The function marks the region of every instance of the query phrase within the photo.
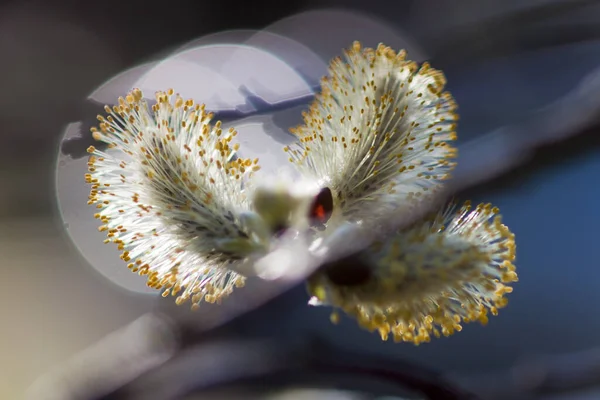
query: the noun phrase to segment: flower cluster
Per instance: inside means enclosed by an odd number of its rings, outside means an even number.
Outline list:
[[[508,284],[516,281],[514,235],[501,222],[497,209],[486,203],[472,208],[469,202],[457,209],[453,204],[392,232],[351,256],[332,258],[341,233],[350,226],[360,227],[361,232],[376,232],[395,215],[412,212],[414,206],[439,192],[455,165],[456,105],[451,95],[443,90],[446,82],[442,72],[407,60],[405,51],[398,53],[381,44],[376,49],[364,48],[357,42],[331,63],[328,77],[323,78],[321,92],[304,115],[304,124],[291,130],[299,142],[284,149],[306,182],[299,191],[297,182],[287,181],[267,185],[257,176],[258,160],[237,158],[236,130],[223,131],[220,122],[211,124],[212,115],[201,106],[170,91],[157,93],[152,105],[135,89],[113,107],[108,106],[93,137],[108,144],[106,152],[91,147],[87,180],[92,186],[89,203],[95,204],[108,242],[116,243],[131,270],[148,276],[148,285],[177,296],[178,304],[190,300],[195,308],[203,301],[218,302],[257,271],[251,267],[275,251],[292,236],[308,237],[309,251],[318,253],[323,267],[307,279],[312,305],[327,304],[356,318],[361,326],[380,333],[381,337],[418,344],[429,341],[432,336],[449,335],[461,329],[461,323],[473,321],[487,322],[488,314],[495,314],[508,303],[505,296],[513,290]],[[340,318],[334,310],[332,321]]]

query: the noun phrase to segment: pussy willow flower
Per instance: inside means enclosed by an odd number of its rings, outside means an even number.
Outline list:
[[[407,60],[405,51],[397,53],[382,44],[375,49],[364,48],[357,42],[345,52],[345,60],[336,57],[329,66],[330,76],[322,79],[321,92],[304,115],[304,124],[291,130],[299,139],[298,143],[283,149],[290,153],[290,161],[296,164],[303,173],[318,180],[323,189],[318,202],[321,206],[320,217],[330,228],[344,221],[369,222],[374,223],[392,212],[401,212],[407,201],[435,191],[448,176],[455,164],[452,160],[456,155],[456,150],[448,144],[456,138],[456,105],[450,94],[443,91],[446,81],[443,74],[426,63],[419,68],[417,63]]]
[[[284,149],[305,180],[281,179],[258,185],[254,176],[259,161],[235,158],[234,129],[223,133],[220,122],[210,125],[212,115],[190,100],[185,101],[171,92],[156,94],[156,103],[150,107],[138,89],[130,93],[100,119],[100,130],[93,131],[95,138],[109,144],[107,153],[92,147],[87,180],[92,186],[89,204],[95,204],[109,241],[117,244],[132,271],[147,275],[149,287],[165,288],[164,295],[179,294],[178,302],[219,301],[253,273],[270,280],[284,273],[279,264],[324,264],[308,281],[312,304],[327,304],[357,318],[361,326],[378,331],[382,337],[419,344],[434,336],[449,335],[461,329],[461,323],[477,320],[482,322],[507,304],[505,295],[513,290],[508,284],[516,281],[514,235],[501,223],[497,208],[482,204],[472,211],[468,203],[456,212],[451,207],[412,223],[408,228],[392,231],[388,237],[373,234],[403,213],[411,213],[443,186],[455,164],[456,150],[449,144],[456,139],[456,105],[450,94],[444,91],[445,77],[426,63],[420,66],[382,44],[373,50],[356,43],[345,54],[345,59],[335,58],[330,65],[330,76],[322,80],[322,90],[304,116],[304,124],[292,130],[300,141]],[[301,240],[286,241],[295,235]]]
[[[418,344],[430,341],[431,336],[450,335],[462,329],[461,322],[479,321],[484,324],[488,322],[488,312],[495,316],[507,303],[506,294],[513,292],[509,284],[518,280],[514,265],[515,251],[514,235],[502,223],[497,209],[488,204],[481,204],[472,210],[469,201],[456,212],[452,206],[439,213],[432,214],[410,227],[395,234],[386,241],[376,243],[356,256],[336,261],[338,266],[317,274],[309,280],[309,290],[313,295],[312,304],[328,304],[356,318],[361,326],[372,331],[377,330],[385,341],[391,333],[394,340]],[[339,317],[334,311],[331,318],[335,323]],[[362,277],[361,281],[355,281],[359,271]]]
[[[352,223],[370,227],[366,231],[379,229],[397,213],[412,213],[418,201],[430,201],[454,167],[455,150],[450,144],[456,137],[456,105],[449,93],[444,91],[445,77],[426,63],[419,68],[416,63],[406,60],[406,52],[397,53],[381,44],[376,49],[364,48],[356,42],[345,54],[345,59],[334,59],[330,66],[330,76],[322,80],[322,91],[304,116],[304,124],[291,131],[299,137],[299,143],[284,149],[301,171],[317,180],[321,189],[310,211],[322,231],[319,240],[330,244],[329,238],[336,237],[337,246],[348,246],[338,232]],[[466,204],[455,216],[447,209],[415,223],[408,229],[396,232],[355,256],[344,257],[330,262],[324,257],[325,267],[310,279],[309,290],[312,295],[311,304],[328,304],[357,318],[361,326],[378,331],[385,340],[392,333],[395,340],[418,343],[429,341],[431,335],[448,335],[459,330],[462,322],[474,320],[487,321],[488,309],[493,314],[506,304],[505,294],[512,290],[504,284],[517,280],[513,263],[515,246],[513,236],[496,215],[499,210],[483,204],[471,212]],[[336,245],[328,244],[325,252],[335,250]]]
[[[206,112],[203,106],[177,96],[172,100],[173,91],[156,93],[156,103],[150,107],[139,90],[134,90],[112,107],[105,107],[108,117],[99,116],[99,129],[92,129],[95,139],[108,143],[107,153],[90,146],[89,172],[85,178],[92,186],[89,202],[99,208],[95,217],[104,222],[99,230],[108,232],[106,242],[115,243],[123,252],[121,256],[131,270],[147,276],[149,287],[165,289],[163,295],[178,295],[178,304],[190,299],[195,306],[201,301],[218,302],[233,291],[233,287],[243,285],[248,261],[268,253],[277,234],[302,220],[296,212],[301,206],[300,195],[274,187],[254,186],[253,173],[259,169],[258,160],[235,158],[234,153],[239,147],[231,143],[236,134],[234,129],[223,132],[220,121],[210,125],[212,114]]]

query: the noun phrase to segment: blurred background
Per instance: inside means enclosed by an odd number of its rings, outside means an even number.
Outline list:
[[[225,327],[229,334],[244,337],[320,337],[347,348],[412,362],[441,371],[452,380],[492,399],[503,386],[542,377],[528,374],[515,366],[575,352],[582,357],[557,358],[555,364],[577,371],[584,357],[587,372],[600,370],[593,348],[600,347],[598,314],[600,271],[598,257],[600,142],[598,129],[600,48],[600,4],[596,1],[560,0],[482,0],[346,1],[288,0],[275,6],[262,0],[245,3],[228,0],[159,2],[131,0],[97,2],[24,0],[0,4],[0,181],[0,252],[5,285],[1,295],[0,399],[18,399],[37,377],[165,301],[145,289],[143,279],[129,273],[112,250],[103,248],[86,202],[87,189],[83,183],[87,131],[100,107],[138,85],[148,93],[170,87],[207,105],[237,127],[249,150],[276,166],[281,157],[272,152],[291,138],[284,131],[299,122],[300,112],[310,99],[329,60],[356,39],[371,47],[382,41],[395,48],[408,48],[410,59],[427,60],[446,73],[449,88],[460,106],[459,140],[462,162],[455,181],[461,196],[497,204],[517,238],[517,266],[520,278],[508,307],[486,327],[468,326],[459,334],[418,347],[384,342],[345,319],[338,326],[330,325],[327,309],[308,308],[305,290],[300,286]],[[563,398],[600,398],[587,387],[575,388]],[[600,381],[599,372],[589,382]]]

